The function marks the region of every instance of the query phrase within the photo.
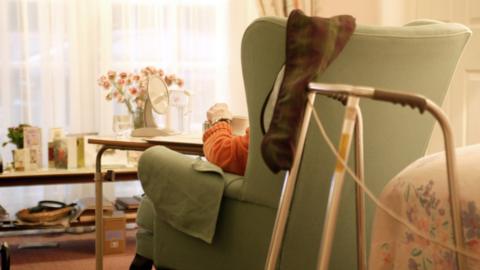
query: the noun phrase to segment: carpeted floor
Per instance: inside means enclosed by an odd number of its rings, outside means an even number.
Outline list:
[[[0,237],[0,242],[7,242],[11,248],[11,256],[12,270],[28,270],[32,269],[39,270],[84,270],[95,269],[95,233],[87,233],[83,234],[55,234],[45,235],[6,237]],[[127,230],[127,238],[126,253],[120,254],[104,255],[104,269],[116,269],[114,270],[128,269],[131,261],[135,253],[135,236],[136,230]],[[37,248],[19,249],[18,246],[30,242],[57,242],[59,247],[49,247]]]

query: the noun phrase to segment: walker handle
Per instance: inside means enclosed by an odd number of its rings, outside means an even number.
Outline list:
[[[427,99],[420,95],[406,93],[380,90],[376,89],[374,92],[372,99],[376,100],[387,101],[396,104],[398,103],[403,106],[409,105],[413,109],[418,108],[421,114],[425,111],[427,107]]]

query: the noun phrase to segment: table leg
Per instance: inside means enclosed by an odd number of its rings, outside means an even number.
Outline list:
[[[96,237],[95,244],[96,266],[96,270],[103,270],[103,246],[104,242],[103,235],[103,176],[101,170],[101,157],[108,147],[104,146],[98,151],[96,158],[95,186],[95,223]]]
[[[95,222],[96,238],[95,243],[96,265],[96,270],[103,270],[103,201],[102,203],[103,195],[103,189],[102,191],[103,185],[103,181],[101,172],[96,172],[95,175]]]
[[[103,247],[104,243],[103,234],[103,183],[104,177],[101,170],[101,158],[104,152],[109,149],[141,151],[146,149],[142,147],[120,146],[111,146],[103,145],[97,153],[96,160],[95,183],[95,223],[96,237],[95,246],[96,266],[96,270],[103,270]]]

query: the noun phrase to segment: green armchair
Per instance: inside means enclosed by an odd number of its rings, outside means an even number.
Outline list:
[[[156,266],[177,269],[263,269],[265,262],[284,177],[283,173],[272,174],[263,162],[260,152],[261,135],[260,118],[262,106],[284,61],[286,19],[266,17],[254,21],[244,34],[242,45],[242,63],[250,123],[250,150],[245,177],[225,174],[225,188],[213,242],[209,244],[174,229],[157,216],[151,199],[145,195],[138,213],[137,254],[153,260]],[[358,26],[350,41],[340,55],[317,81],[371,86],[387,89],[413,92],[424,95],[438,103],[442,102],[459,58],[471,32],[465,27],[458,24],[423,20],[401,27],[386,27]],[[279,263],[279,269],[311,269],[315,267],[329,186],[335,160],[315,127],[311,126],[308,134],[298,181]],[[433,119],[417,112],[388,104],[365,101],[361,102],[364,119],[365,158],[366,182],[377,194],[389,179],[411,162],[424,154],[433,126]],[[332,269],[356,269],[354,182],[346,180],[330,264]],[[139,175],[143,183],[147,177],[150,181],[167,173],[190,172],[193,178],[206,176],[192,170],[188,158],[177,153],[163,151],[152,147],[143,154],[139,164]],[[343,106],[338,102],[319,96],[315,106],[332,138],[338,138],[343,117]],[[370,210],[367,219],[371,220]]]

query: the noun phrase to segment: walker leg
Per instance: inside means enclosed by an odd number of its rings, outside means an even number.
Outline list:
[[[357,253],[357,270],[367,270],[366,247],[366,228],[365,199],[365,195],[363,191],[359,185],[355,183],[356,205],[356,219]],[[355,124],[355,165],[356,175],[361,182],[364,182],[364,170],[363,125],[363,120],[360,108],[358,106],[357,114],[357,118]]]
[[[329,263],[335,230],[341,196],[345,173],[345,168],[338,158],[337,160],[335,171],[332,177],[332,182],[329,194],[327,208],[321,241],[321,245],[318,259],[317,270],[328,270]],[[350,96],[348,99],[339,147],[339,151],[340,157],[347,162],[353,133],[359,100],[359,97]]]
[[[450,214],[452,218],[453,241],[456,246],[462,249],[465,247],[461,215],[461,210],[459,192],[458,175],[456,166],[455,149],[453,137],[453,132],[447,117],[440,107],[427,99],[427,109],[435,118],[439,123],[443,133],[445,152],[447,170],[448,188],[449,192]],[[456,255],[456,261],[457,269],[461,270],[465,269],[466,262],[465,261],[466,258],[461,254],[457,252]]]
[[[276,269],[277,261],[282,245],[284,234],[294,192],[302,155],[311,115],[312,111],[312,106],[307,106],[305,111],[294,159],[291,170],[286,174],[278,208],[268,253],[265,268],[267,270],[272,270]],[[315,94],[312,92],[308,94],[308,102],[313,105],[315,98]]]

